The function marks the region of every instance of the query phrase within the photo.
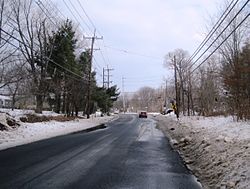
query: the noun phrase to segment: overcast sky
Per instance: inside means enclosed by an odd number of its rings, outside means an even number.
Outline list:
[[[65,1],[68,7],[65,4],[63,0],[52,0],[67,18],[71,18],[75,23],[80,22],[81,28],[86,36],[93,35],[94,28],[84,13],[79,3],[80,2],[95,26],[97,30],[97,37],[103,36],[103,40],[96,40],[95,47],[102,49],[94,51],[94,58],[93,67],[97,72],[97,79],[100,86],[102,82],[102,68],[108,66],[114,70],[110,72],[112,76],[110,79],[122,90],[122,77],[124,77],[125,92],[133,92],[144,86],[149,86],[155,88],[160,87],[164,82],[163,78],[168,78],[172,72],[163,67],[164,57],[167,53],[176,49],[181,48],[188,51],[192,54],[204,37],[206,30],[206,20],[210,15],[214,14],[219,0],[78,0]],[[80,17],[74,9],[74,6],[82,16]],[[68,8],[69,7],[75,16],[74,18]]]

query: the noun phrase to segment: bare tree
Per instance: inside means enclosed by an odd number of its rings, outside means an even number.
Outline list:
[[[11,78],[12,78],[13,82],[12,83],[8,83],[7,87],[8,91],[8,94],[11,96],[12,100],[12,110],[14,110],[16,103],[17,102],[19,97],[23,95],[20,92],[24,86],[23,87],[24,82],[28,77],[28,75],[25,68],[26,62],[19,62],[20,60],[18,61],[16,61],[14,65],[13,63],[8,73],[8,77]],[[10,80],[12,79],[7,79]]]
[[[222,65],[222,74],[224,82],[224,88],[227,92],[229,97],[230,97],[228,101],[229,108],[233,114],[237,115],[237,119],[243,119],[243,113],[242,111],[244,106],[245,100],[241,92],[245,90],[242,87],[243,78],[242,77],[242,63],[240,60],[240,55],[241,49],[243,45],[249,38],[249,19],[247,19],[240,25],[241,21],[249,14],[249,7],[246,6],[245,8],[241,10],[240,14],[237,14],[245,2],[241,2],[243,3],[238,3],[235,7],[230,13],[221,26],[216,32],[214,38],[220,34],[227,25],[230,26],[224,31],[216,42],[215,48],[223,41],[224,41],[231,32],[232,34],[223,44],[219,49],[218,53],[221,55],[222,59],[221,63]],[[224,9],[229,5],[230,1],[227,0],[222,7]],[[218,12],[220,13],[223,11],[219,10]]]
[[[191,63],[189,60],[189,56],[188,52],[183,50],[184,49],[177,49],[172,52],[168,53],[169,54],[165,56],[165,63],[164,65],[171,68],[175,70],[175,79],[176,97],[176,101],[179,110],[183,110],[182,111],[185,116],[186,107],[185,100],[187,96],[188,98],[188,111],[190,106],[190,101],[192,102],[191,98],[192,96],[192,89],[191,84],[190,67]]]
[[[196,105],[196,111],[201,115],[205,116],[216,115],[221,113],[221,110],[219,106],[221,99],[220,93],[221,79],[217,61],[217,57],[214,56],[207,60],[205,64],[201,67],[199,69],[197,73],[196,74],[196,91],[195,95],[196,99],[195,103]]]
[[[36,112],[40,113],[42,112],[43,104],[45,97],[47,83],[46,78],[46,69],[49,59],[49,52],[52,51],[48,49],[53,47],[48,46],[48,36],[51,31],[48,31],[51,29],[50,24],[45,14],[38,9],[34,4],[34,0],[12,0],[11,7],[13,11],[12,21],[12,26],[18,39],[20,50],[24,58],[29,65],[28,71],[31,75],[34,83],[33,88],[33,93],[36,97]]]
[[[12,37],[11,36],[14,32],[13,28],[9,27],[10,18],[11,14],[10,7],[10,2],[8,1],[0,0],[0,88],[2,88],[11,83],[15,82],[14,78],[10,77],[9,76],[9,70],[12,64],[18,59],[17,54],[19,48],[18,45],[14,42]]]

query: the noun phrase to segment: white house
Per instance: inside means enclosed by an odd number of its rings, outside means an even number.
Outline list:
[[[0,95],[0,108],[10,108],[12,106],[12,102],[11,97],[8,96]]]

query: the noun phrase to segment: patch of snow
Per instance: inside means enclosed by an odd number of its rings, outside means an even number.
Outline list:
[[[6,131],[0,131],[0,150],[24,144],[30,143],[36,141],[45,139],[61,135],[63,135],[87,129],[101,124],[109,121],[114,118],[112,116],[106,117],[94,117],[92,115],[90,119],[77,119],[72,121],[62,122],[52,121],[48,122],[30,123],[21,123],[21,126],[15,129],[10,130]]]
[[[20,109],[13,109],[15,110],[4,108],[0,108],[0,112],[7,113],[11,116],[15,118],[18,118],[24,116],[26,114],[35,114],[39,116],[55,116],[62,115],[51,111],[42,111],[42,114],[38,114],[34,112],[36,111],[32,110]]]
[[[180,120],[180,123],[184,125],[189,125],[193,128],[206,130],[206,132],[208,132],[216,138],[221,137],[234,140],[249,140],[250,138],[250,121],[244,122],[245,121],[240,121],[238,122],[234,121],[233,117],[221,117],[223,116],[217,117],[204,117],[198,116],[190,117],[186,117],[182,116]]]
[[[160,130],[156,128],[156,121],[155,121],[151,119],[146,119],[140,124],[139,129],[140,129],[139,131],[139,135],[137,139],[139,141],[149,141],[153,139],[155,140],[159,140],[165,135]]]
[[[204,188],[233,188],[248,189],[250,185],[250,121],[241,121],[237,122],[231,117],[207,117],[195,116],[187,117],[181,116],[178,121],[174,115],[157,116],[156,118],[159,122],[159,126],[170,138],[171,143],[177,148],[187,165],[192,171],[201,181]]]
[[[161,114],[158,112],[148,112],[148,115],[151,115],[156,116]]]
[[[13,110],[11,109],[0,108],[0,112],[7,113],[13,117],[16,118],[20,117],[26,114],[33,114],[35,113],[34,110],[30,110],[16,109]]]

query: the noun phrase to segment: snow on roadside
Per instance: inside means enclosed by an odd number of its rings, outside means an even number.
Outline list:
[[[233,117],[208,117],[194,116],[192,117],[181,117],[180,122],[182,124],[186,125],[190,125],[193,127],[191,128],[207,130],[206,131],[211,135],[213,135],[213,137],[217,137],[218,139],[223,137],[229,140],[249,140],[250,138],[250,122],[239,121],[239,122],[234,121]]]
[[[187,165],[200,180],[204,187],[205,188],[218,188],[222,189],[233,188],[248,189],[250,184],[250,122],[235,122],[232,117],[201,117],[197,116],[193,117],[181,117],[178,122],[173,115],[167,116],[157,116],[160,128],[170,137],[174,147],[177,148]]]
[[[0,150],[6,149],[12,147],[37,141],[53,137],[70,133],[87,129],[107,122],[114,118],[113,116],[99,117],[95,117],[93,116],[89,119],[76,119],[72,121],[62,122],[52,121],[46,122],[28,123],[24,123],[20,122],[21,126],[19,127],[3,131],[0,131]],[[23,111],[13,111],[11,115],[12,115],[17,118],[23,115]],[[47,114],[51,115],[51,113]]]
[[[24,116],[26,114],[35,114],[39,116],[39,115],[42,116],[56,116],[60,115],[60,114],[50,111],[43,111],[42,114],[38,114],[34,112],[36,111],[32,110],[19,109],[15,109],[13,110],[4,108],[0,108],[0,112],[2,113],[6,113],[15,118],[18,118]]]

